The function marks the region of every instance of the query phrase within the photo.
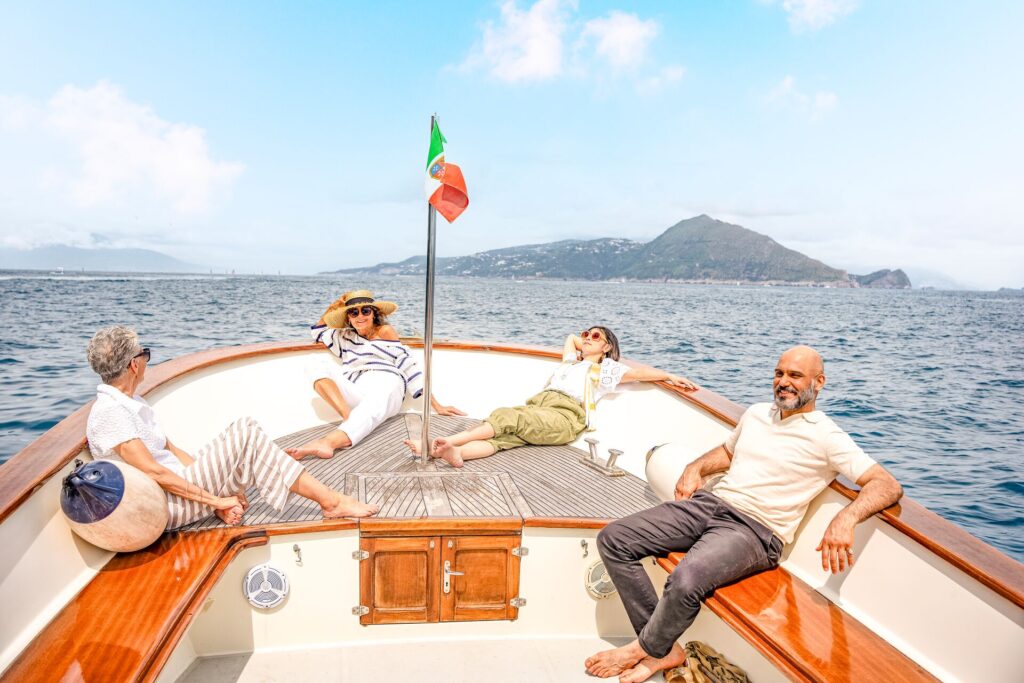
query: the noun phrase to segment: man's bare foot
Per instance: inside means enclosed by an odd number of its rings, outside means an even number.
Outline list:
[[[598,653],[585,660],[586,673],[603,678],[607,678],[618,675],[634,667],[639,662],[648,655],[640,646],[638,641],[634,640],[627,645]]]
[[[314,455],[323,459],[328,459],[333,457],[335,450],[334,446],[325,438],[319,438],[297,447],[285,449],[286,453],[297,460],[299,460],[308,455]]]
[[[450,441],[441,437],[434,439],[432,457],[439,458],[450,464],[452,467],[459,468],[463,467],[464,461],[461,455],[461,448],[453,445]]]
[[[325,519],[331,519],[347,517],[367,517],[375,514],[380,510],[378,505],[362,503],[356,499],[346,495],[338,493],[339,502],[330,508],[325,507],[321,508]]]
[[[647,655],[632,668],[622,673],[619,679],[619,683],[641,683],[648,680],[657,673],[679,666],[686,661],[685,651],[676,643],[669,654],[662,658],[655,658]]]

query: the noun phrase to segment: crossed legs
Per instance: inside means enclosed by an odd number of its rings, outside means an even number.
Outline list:
[[[495,437],[494,428],[486,421],[474,427],[445,437],[438,437],[432,441],[430,457],[440,458],[454,467],[462,467],[465,461],[489,456],[495,453],[495,446],[486,440]],[[406,439],[404,443],[418,456],[421,452],[421,443]]]

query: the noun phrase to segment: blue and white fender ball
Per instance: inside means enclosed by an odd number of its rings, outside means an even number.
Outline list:
[[[155,481],[136,468],[126,463],[107,460],[99,460],[87,463],[76,461],[74,471],[62,480],[61,507],[71,529],[85,540],[98,547],[117,552],[128,552],[138,550],[151,544],[163,533],[168,521],[167,499],[163,491]]]

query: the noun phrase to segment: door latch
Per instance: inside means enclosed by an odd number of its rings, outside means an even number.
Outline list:
[[[448,595],[451,591],[451,583],[450,576],[464,576],[465,572],[455,571],[451,570],[451,560],[445,560],[443,567],[443,592]]]

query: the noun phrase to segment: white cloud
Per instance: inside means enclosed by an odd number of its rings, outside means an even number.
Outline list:
[[[685,75],[686,69],[680,65],[671,65],[662,68],[657,74],[646,77],[637,82],[636,88],[639,93],[644,94],[651,94],[660,90],[672,83],[678,82]]]
[[[818,30],[835,22],[840,18],[853,12],[860,5],[860,0],[783,0],[782,7],[788,16],[788,22],[791,30],[796,33]],[[775,0],[767,0],[773,4]]]
[[[771,105],[799,112],[815,120],[819,119],[837,107],[838,97],[835,93],[828,91],[819,91],[811,95],[806,94],[798,89],[795,84],[795,78],[791,75],[787,75],[778,85],[769,92],[766,101]]]
[[[500,6],[500,19],[483,23],[481,38],[458,68],[463,72],[484,71],[497,80],[509,83],[524,83],[550,81],[561,78],[591,80],[606,87],[610,81],[625,77],[634,81],[638,92],[653,92],[679,80],[686,69],[677,65],[661,67],[650,65],[650,49],[661,30],[657,21],[618,10],[611,10],[605,15],[587,20],[576,16],[578,5],[576,0],[539,0],[522,10],[515,0],[506,0]]]
[[[38,119],[40,114],[38,106],[28,99],[20,96],[10,96],[0,95],[0,129],[17,130],[22,130],[30,126],[32,122]]]
[[[582,33],[584,39],[592,38],[596,40],[595,52],[615,69],[630,69],[639,66],[646,60],[649,46],[659,33],[659,24],[653,20],[642,20],[636,15],[613,10],[605,17],[589,20],[584,26]]]
[[[482,42],[467,59],[463,67],[470,69],[482,64],[496,79],[511,82],[547,80],[561,75],[563,71],[563,38],[568,22],[568,12],[576,7],[575,2],[562,0],[539,0],[527,10],[521,10],[514,0],[507,0],[500,7],[501,17],[499,22],[488,22],[484,24]]]
[[[207,211],[216,192],[231,186],[244,169],[241,163],[217,161],[211,158],[204,130],[194,125],[169,122],[159,117],[150,107],[132,102],[116,85],[103,81],[88,90],[67,84],[44,107],[44,125],[71,146],[80,162],[80,168],[69,170],[67,180],[71,197],[82,207],[92,207],[116,204],[122,195],[143,189],[169,202],[176,211],[183,214],[201,213]]]

